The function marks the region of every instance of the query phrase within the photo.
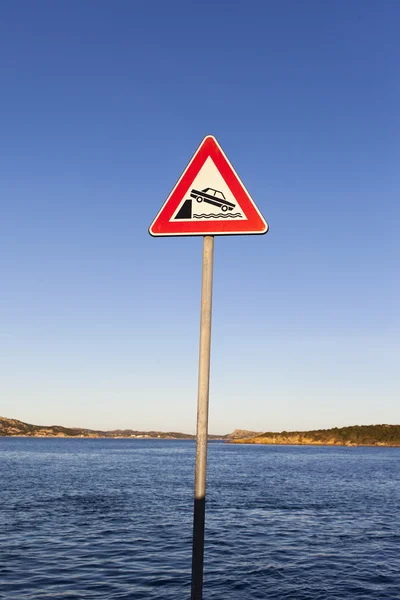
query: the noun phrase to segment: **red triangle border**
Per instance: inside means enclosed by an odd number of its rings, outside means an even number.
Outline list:
[[[252,199],[215,138],[209,134],[203,140],[151,225],[148,232],[153,236],[231,235],[244,234],[265,234],[268,230],[268,225]],[[224,179],[232,194],[240,206],[247,219],[238,221],[169,221],[182,201],[187,190],[191,185],[208,157],[210,157]]]

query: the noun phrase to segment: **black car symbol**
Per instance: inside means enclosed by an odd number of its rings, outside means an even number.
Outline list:
[[[230,211],[236,206],[232,203],[226,200],[224,194],[220,191],[208,187],[203,190],[199,191],[195,189],[191,190],[190,196],[198,202],[202,202],[203,201],[216,206],[220,207],[223,212]]]

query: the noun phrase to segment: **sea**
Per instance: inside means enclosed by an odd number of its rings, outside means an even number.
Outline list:
[[[68,439],[0,438],[0,598],[6,600],[92,600],[190,599],[195,442],[191,441],[136,439]],[[241,445],[209,442],[208,457],[204,579],[204,600],[400,600],[400,448]]]

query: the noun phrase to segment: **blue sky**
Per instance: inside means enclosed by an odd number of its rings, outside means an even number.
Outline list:
[[[34,423],[93,427],[195,431],[202,238],[150,238],[147,229],[204,135],[215,135],[271,227],[267,235],[216,238],[210,409],[210,432],[225,433],[236,427],[257,430],[308,429],[346,424],[400,423],[399,345],[399,274],[400,45],[398,39],[400,4],[395,0],[358,0],[322,2],[315,0],[182,1],[24,0],[2,3],[0,23],[0,176],[1,352],[0,414]]]

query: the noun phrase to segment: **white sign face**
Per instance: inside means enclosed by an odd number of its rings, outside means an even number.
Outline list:
[[[178,206],[170,220],[197,220],[224,219],[247,220],[238,202],[234,197],[226,182],[215,165],[210,155],[203,165],[192,183],[187,190],[182,201]],[[188,210],[188,204],[190,204],[191,211]]]

